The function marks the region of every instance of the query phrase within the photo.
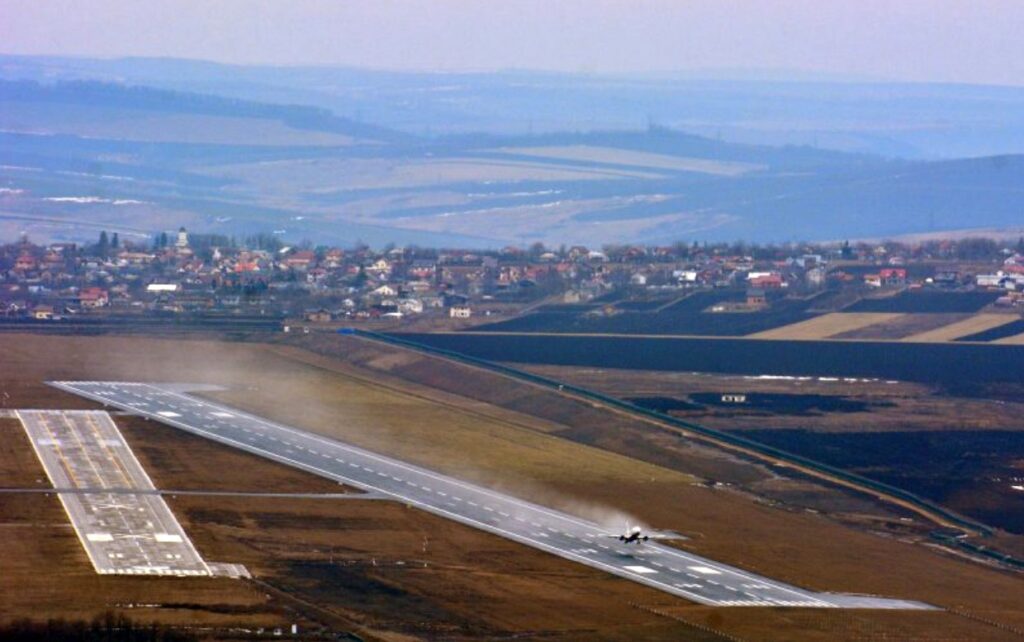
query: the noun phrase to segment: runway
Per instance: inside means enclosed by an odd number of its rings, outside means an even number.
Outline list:
[[[125,382],[50,382],[57,388],[173,426],[191,433],[359,488],[633,581],[705,605],[724,606],[902,609],[932,609],[921,602],[866,596],[812,592],[674,548],[650,542],[638,545],[620,543],[614,534],[589,521],[328,438],[277,423],[187,394],[184,386]]]
[[[108,414],[101,411],[54,411],[26,410],[16,412],[51,482],[57,493],[96,572],[101,574],[210,576],[214,573],[197,551],[161,496],[149,493],[156,490]],[[144,492],[131,494],[103,492],[114,487],[136,489]],[[94,489],[89,494],[73,491],[85,488]]]

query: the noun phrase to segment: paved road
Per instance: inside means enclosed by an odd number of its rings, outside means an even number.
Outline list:
[[[103,574],[212,575],[211,570],[198,553],[162,497],[154,494],[90,493],[58,492],[59,497],[97,573]],[[26,410],[16,412],[54,488],[80,488],[105,489],[117,487],[153,491],[153,485],[108,414],[101,411],[58,411]]]
[[[718,606],[830,607],[900,609],[932,608],[917,602],[872,597],[811,592],[661,544],[625,545],[594,523],[337,441],[277,423],[187,394],[182,386],[123,382],[63,382],[50,384],[61,389],[150,418],[209,439],[409,504],[424,510],[699,603]]]

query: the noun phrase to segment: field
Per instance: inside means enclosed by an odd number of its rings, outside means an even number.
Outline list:
[[[996,328],[1018,319],[1018,315],[1000,314],[977,314],[968,318],[935,329],[904,337],[904,341],[920,341],[924,342],[941,341],[950,341]]]
[[[1017,397],[1003,400],[947,395],[928,385],[879,381],[763,379],[755,377],[534,366],[529,370],[604,392],[662,412],[722,430],[739,431],[754,439],[917,492],[983,521],[1024,535],[1024,494],[1012,487],[1024,479],[1020,464],[1024,455],[1024,405]],[[743,403],[721,402],[723,394],[744,394]],[[1024,553],[1024,537],[1019,537],[1014,549]]]
[[[334,434],[375,449],[587,515],[628,515],[691,535],[687,548],[810,588],[892,595],[933,601],[1013,626],[1024,626],[1024,590],[1016,577],[937,553],[925,546],[865,532],[901,522],[868,502],[682,441],[581,402],[412,353],[339,336],[296,337],[294,346],[106,337],[44,337],[2,335],[0,382],[12,407],[84,407],[90,404],[41,385],[48,378],[143,378],[216,382],[230,387],[218,398],[324,434]],[[0,528],[11,535],[0,558],[7,585],[26,588],[0,591],[0,614],[23,614],[39,600],[39,615],[65,612],[71,603],[83,605],[77,616],[130,603],[178,605],[132,612],[168,622],[200,617],[218,625],[291,622],[357,632],[367,639],[487,639],[510,636],[574,639],[702,639],[688,621],[750,640],[777,639],[781,630],[792,640],[854,639],[867,632],[897,638],[911,630],[922,639],[1000,639],[1006,631],[954,614],[746,612],[698,607],[395,504],[353,500],[234,499],[180,496],[169,501],[205,557],[246,563],[262,584],[153,584],[151,580],[94,577],[55,500],[41,495],[2,496]],[[158,487],[320,490],[324,482],[137,419],[118,419]],[[27,443],[4,439],[2,471],[4,487],[41,483]],[[859,514],[867,529],[799,508],[802,496]],[[694,481],[720,475],[753,483],[716,489]],[[754,488],[789,492],[789,502],[757,500]],[[20,430],[8,420],[3,429]]]
[[[847,308],[847,312],[929,313],[966,313],[977,312],[1000,297],[998,292],[970,292],[904,291],[892,296],[864,299]]]
[[[902,315],[895,313],[869,313],[830,313],[804,321],[748,335],[752,338],[767,339],[820,339],[898,318]]]
[[[651,309],[631,309],[625,305],[623,311],[608,315],[595,315],[591,306],[562,306],[554,311],[542,310],[505,321],[474,327],[472,331],[489,332],[571,333],[668,336],[677,335],[741,336],[808,320],[816,315],[807,310],[816,303],[817,298],[797,299],[781,299],[763,311],[711,312],[711,308],[717,304],[742,302],[744,293],[737,291],[713,290],[693,292],[680,297],[676,302]]]
[[[763,168],[757,165],[733,162],[714,161],[706,159],[682,157],[612,148],[579,145],[560,147],[523,147],[503,148],[496,151],[511,155],[535,157],[590,163],[596,163],[652,169],[661,169],[684,172],[693,172],[732,176]]]
[[[1024,319],[1019,319],[1009,323],[987,330],[975,334],[959,337],[963,341],[980,341],[998,343],[1019,344],[1016,338],[1021,332],[1024,332]]]
[[[995,340],[995,343],[1003,344],[1008,345],[1024,345],[1024,333],[1022,333]]]
[[[494,361],[586,367],[783,376],[809,376],[895,379],[958,386],[1019,382],[1019,366],[1023,350],[1017,346],[983,345],[953,342],[929,344],[906,342],[807,340],[774,340],[710,337],[597,336],[582,334],[540,334],[488,332],[426,334],[402,333],[405,339]]]
[[[1012,331],[1019,319],[1018,315],[1011,313],[981,313],[975,314],[948,312],[944,313],[926,312],[837,312],[752,334],[749,338],[788,340],[808,340],[825,339],[848,340],[893,340],[924,343],[939,343],[959,340],[986,341]]]

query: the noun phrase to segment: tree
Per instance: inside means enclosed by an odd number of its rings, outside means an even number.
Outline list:
[[[362,287],[366,282],[368,278],[364,266],[360,266],[360,269],[355,277],[353,285],[356,287]]]
[[[105,231],[101,231],[99,239],[96,250],[96,254],[101,257],[105,257],[108,253],[110,245],[107,232]]]
[[[111,239],[110,244],[111,249],[116,250],[120,248],[119,236],[117,232],[114,232]]]

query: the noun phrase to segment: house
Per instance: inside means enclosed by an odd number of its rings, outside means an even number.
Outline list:
[[[163,294],[176,292],[179,288],[179,285],[174,283],[149,283],[146,288],[146,292],[149,293]]]
[[[822,266],[817,266],[807,270],[805,274],[805,278],[808,285],[816,287],[822,286],[826,282],[827,272]]]
[[[698,272],[695,270],[673,270],[673,277],[678,280],[682,284],[691,284],[696,282],[698,278]]]
[[[38,320],[52,320],[54,317],[54,310],[53,306],[47,305],[37,305],[32,310],[32,318]]]
[[[306,310],[302,316],[305,321],[317,323],[329,322],[332,320],[332,316],[330,312],[324,308],[320,308],[318,309]]]
[[[328,250],[324,257],[323,266],[329,269],[335,269],[342,266],[344,259],[344,250],[333,248]]]
[[[749,307],[762,307],[767,305],[767,298],[765,290],[758,288],[752,288],[747,290],[746,297],[746,305]]]
[[[421,280],[428,280],[434,278],[436,271],[436,266],[435,262],[431,260],[418,259],[413,261],[409,268],[408,273],[409,277]]]
[[[779,289],[783,287],[784,283],[782,276],[776,273],[760,274],[753,277],[748,277],[748,282],[751,288],[764,290],[771,289]]]
[[[109,303],[109,295],[107,291],[98,287],[91,287],[82,290],[79,294],[79,301],[82,308],[93,309],[107,306]]]
[[[1001,287],[1006,275],[1001,271],[990,274],[978,274],[976,277],[976,285],[979,287]]]
[[[15,271],[24,272],[33,270],[37,267],[37,262],[35,258],[28,254],[20,254],[15,261],[14,268]]]
[[[471,317],[472,313],[471,308],[467,305],[454,305],[449,310],[449,315],[451,318],[462,319],[467,319]]]
[[[373,290],[372,290],[371,294],[380,297],[391,297],[399,295],[397,289],[389,285],[385,284]]]
[[[883,287],[900,287],[906,285],[907,281],[907,270],[904,268],[884,268],[879,271],[880,282]]]
[[[424,305],[421,300],[413,298],[408,298],[406,299],[400,299],[397,303],[399,311],[404,314],[418,314],[422,313],[424,309]]]
[[[367,271],[380,276],[385,276],[389,275],[392,269],[392,264],[386,258],[379,258],[370,265],[367,269]]]
[[[296,252],[285,259],[284,263],[287,268],[302,271],[306,271],[315,260],[315,253],[311,250],[302,250]]]

